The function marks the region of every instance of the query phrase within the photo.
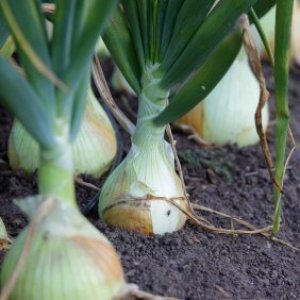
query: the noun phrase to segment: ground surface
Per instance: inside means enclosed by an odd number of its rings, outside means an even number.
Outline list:
[[[284,246],[270,241],[259,235],[247,235],[237,236],[208,233],[196,226],[189,223],[179,232],[163,236],[147,237],[108,227],[98,220],[96,212],[91,212],[87,217],[112,241],[120,255],[128,281],[137,284],[145,290],[160,295],[177,297],[181,299],[300,299],[300,254]],[[192,201],[235,216],[239,216],[259,227],[270,225],[272,213],[272,189],[259,145],[241,149],[231,146],[215,149],[203,150],[177,132],[175,135],[186,181],[187,189]],[[36,176],[25,176],[22,172],[14,173],[4,164],[0,162],[0,216],[4,219],[9,233],[15,237],[27,222],[11,201],[15,198],[36,193]],[[287,170],[283,208],[284,223],[279,237],[300,247],[300,224],[299,220],[300,210],[300,152],[296,151]],[[292,116],[292,126],[297,142],[300,138],[300,75],[293,73],[290,84],[290,93]],[[1,108],[0,113],[0,158],[7,160],[6,152],[7,140],[11,124],[11,117]],[[95,192],[86,188],[77,187],[78,199],[82,203],[93,196]],[[207,213],[203,215],[216,225],[231,228],[230,220],[217,218]],[[269,89],[273,90],[273,81],[266,67]],[[124,148],[128,149],[129,137],[123,133]],[[269,140],[274,144],[272,124],[269,131]],[[101,182],[95,182],[101,187]]]

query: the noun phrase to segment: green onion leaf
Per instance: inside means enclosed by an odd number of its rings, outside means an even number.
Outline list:
[[[167,6],[165,10],[165,15],[162,33],[161,42],[161,50],[160,48],[161,57],[164,57],[166,51],[167,51],[171,38],[172,38],[173,30],[175,26],[178,13],[180,10],[184,2],[184,0],[173,0],[171,1],[167,1]]]
[[[0,48],[2,48],[8,37],[9,36],[9,32],[4,19],[2,11],[0,9]]]
[[[147,0],[135,0],[137,5],[139,15],[139,19],[142,36],[144,48],[144,53],[146,60],[146,64],[150,58],[150,42],[149,35],[150,37],[149,30],[150,25],[149,12],[149,1]]]
[[[46,33],[45,22],[41,13],[39,1],[31,1],[3,0],[1,3],[2,12],[5,17],[8,26],[18,48],[18,52],[21,63],[25,69],[28,80],[34,88],[39,96],[40,101],[42,101],[47,105],[49,112],[54,113],[53,101],[54,99],[54,92],[53,85],[49,79],[55,77],[51,70],[51,62],[48,50],[47,34]]]
[[[108,1],[104,0],[91,0],[87,1],[77,1],[73,12],[74,16],[70,15],[69,19],[72,24],[72,36],[70,42],[70,51],[68,63],[65,68],[62,79],[67,85],[69,89],[67,93],[61,90],[57,90],[57,102],[59,106],[62,103],[58,108],[59,113],[67,117],[71,122],[71,124],[77,124],[72,122],[72,115],[74,115],[75,106],[82,107],[85,101],[84,96],[82,99],[83,103],[79,105],[78,100],[73,96],[77,94],[77,89],[80,88],[80,82],[82,82],[87,75],[86,70],[90,67],[92,56],[94,52],[95,45],[99,37],[101,31],[116,7],[117,3],[117,0],[112,0]],[[60,7],[64,12],[64,6]],[[68,0],[70,3],[74,0]],[[77,129],[73,131],[77,133]],[[70,132],[73,132],[72,127]]]
[[[84,76],[82,82],[80,83],[76,93],[74,97],[74,102],[71,120],[71,134],[70,132],[71,141],[74,141],[80,128],[81,121],[85,110],[85,106],[86,102],[87,92],[90,82],[90,67],[86,72],[86,76]]]
[[[122,73],[130,85],[137,94],[140,90],[141,89],[139,80],[141,76],[141,71],[136,53],[134,44],[132,40],[131,35],[129,31],[128,25],[120,9],[118,9],[114,15],[111,21],[108,25],[104,35],[103,39],[108,49]]]
[[[275,76],[275,95],[276,117],[276,153],[275,176],[276,181],[282,185],[283,182],[285,159],[285,155],[289,124],[288,95],[288,85],[289,63],[289,52],[290,44],[291,26],[293,6],[293,0],[277,0],[276,15],[275,51],[275,64],[274,68]],[[281,201],[281,193],[279,189],[275,187],[275,206],[273,224],[273,230],[275,233],[279,231],[280,227]]]
[[[72,0],[68,1],[59,1],[56,5],[56,11],[54,15],[54,19],[53,38],[51,43],[51,47],[52,61],[53,68],[58,76],[62,78],[65,70],[70,63],[70,53],[72,49],[71,41],[73,29],[74,21],[75,14],[76,0]]]
[[[185,1],[178,14],[172,38],[168,46],[168,49],[165,55],[165,59],[164,63],[167,67],[173,65],[176,61],[178,57],[182,52],[182,51],[200,26],[215,2],[214,0],[201,0],[203,1],[195,0],[188,0],[190,1]],[[195,17],[191,16],[195,15]],[[169,26],[169,24],[166,25]]]
[[[240,32],[229,35],[211,55],[202,66],[183,86],[177,93],[165,110],[159,115],[155,121],[156,124],[161,125],[174,121],[182,116],[190,110],[208,95],[225,74],[233,62],[240,49],[242,42],[242,34]]]
[[[1,57],[0,58],[0,100],[14,115],[24,126],[33,137],[45,148],[50,148],[53,144],[54,141],[52,133],[52,122],[49,113],[40,101],[39,97],[26,81],[12,66]]]
[[[137,5],[136,1],[128,1],[125,0],[121,1],[123,6],[126,13],[127,20],[129,29],[131,33],[132,37],[132,38],[139,61],[140,66],[145,66],[145,54],[143,44],[142,36],[139,24],[139,17],[138,12]]]
[[[263,17],[276,3],[276,0],[259,0],[261,1],[257,1],[253,7],[253,8],[256,13],[258,17],[259,18]],[[249,18],[250,22],[252,22],[252,18],[250,14]]]
[[[230,1],[220,1],[215,7],[202,24],[180,56],[172,66],[169,61],[161,67],[167,72],[162,84],[166,88],[176,83],[185,79],[189,75],[191,71],[201,66],[214,48],[215,48],[234,26],[237,20],[242,13],[247,13],[253,4],[255,4],[256,0],[246,0],[242,1],[238,0],[234,0]]]

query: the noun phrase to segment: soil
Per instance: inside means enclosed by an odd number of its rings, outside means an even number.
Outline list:
[[[145,290],[155,294],[183,299],[300,299],[300,254],[286,246],[274,242],[260,235],[227,235],[210,233],[189,222],[178,232],[162,236],[148,237],[107,226],[99,220],[96,211],[91,211],[87,216],[112,242],[120,255],[128,282],[135,283]],[[181,159],[187,188],[191,201],[234,216],[238,216],[260,228],[271,224],[273,205],[273,190],[259,145],[239,149],[234,145],[206,150],[186,138],[182,133],[175,131],[178,152]],[[4,221],[11,236],[15,237],[26,224],[26,220],[13,203],[13,199],[37,193],[36,175],[27,176],[22,172],[14,173],[5,162],[0,162],[0,214]],[[300,224],[299,220],[300,210],[300,151],[296,150],[287,169],[285,181],[285,195],[283,201],[283,223],[281,232],[278,237],[300,248]],[[300,138],[300,89],[300,75],[292,71],[289,91],[291,115],[291,127],[298,142]],[[7,161],[7,142],[12,119],[2,107],[0,113],[0,159]],[[270,100],[272,115],[268,135],[272,151],[274,147],[273,79],[270,69],[265,66],[269,89],[272,93]],[[227,219],[214,216],[210,213],[198,212],[215,225],[230,228],[241,228],[236,224]],[[82,206],[95,195],[94,190],[77,185],[77,197]],[[128,135],[121,131],[124,153],[128,150],[130,140]],[[121,94],[115,93],[116,97],[122,105]],[[103,181],[90,180],[101,187]],[[130,99],[129,103],[135,102]]]

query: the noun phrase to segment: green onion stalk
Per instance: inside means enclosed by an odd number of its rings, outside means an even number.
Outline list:
[[[57,2],[54,18],[54,32],[52,40],[48,42],[44,17],[38,2],[32,1],[3,0],[0,4],[0,8],[15,43],[21,65],[24,69],[26,78],[0,56],[0,99],[38,144],[39,148],[38,184],[40,195],[23,201],[21,205],[31,220],[29,226],[22,231],[15,241],[5,258],[1,272],[1,299],[21,300],[113,299],[123,292],[126,284],[119,258],[110,242],[92,225],[83,217],[78,209],[75,196],[73,151],[72,146],[77,134],[84,111],[87,92],[90,82],[89,77],[93,52],[96,42],[101,30],[116,6],[116,1],[69,1]]]
[[[168,103],[181,101],[187,97],[179,98],[182,91],[195,95],[199,85],[199,74],[202,81],[202,69],[207,63],[211,56],[221,43],[221,50],[216,52],[219,58],[227,52],[226,59],[218,67],[218,72],[212,72],[212,68],[206,73],[206,95],[217,83],[232,63],[241,46],[241,29],[233,29],[240,14],[248,10],[257,1],[234,1],[228,2],[222,1],[215,5],[215,1],[207,1],[203,3],[197,0],[177,1],[129,1],[123,0],[102,38],[121,72],[137,96],[139,104],[136,127],[129,152],[123,161],[112,173],[103,186],[99,201],[99,215],[106,223],[146,234],[162,234],[179,230],[184,226],[189,208],[183,184],[175,170],[174,155],[170,145],[164,138],[169,116],[166,121],[163,116],[169,107]],[[229,34],[229,38],[225,40],[225,47],[221,41]],[[234,44],[228,52],[228,45]],[[184,112],[183,105],[179,114]],[[172,113],[172,118],[177,115]]]

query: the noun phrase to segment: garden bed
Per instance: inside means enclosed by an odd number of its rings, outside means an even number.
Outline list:
[[[96,212],[90,212],[88,217],[110,240],[115,246],[120,255],[128,282],[136,283],[143,289],[152,293],[186,299],[300,299],[300,253],[257,234],[253,235],[229,235],[209,233],[189,222],[178,232],[162,236],[148,237],[108,227],[99,220]],[[182,133],[175,131],[178,153],[182,163],[186,185],[191,201],[234,216],[238,216],[260,228],[271,224],[273,201],[272,187],[259,145],[239,149],[234,146],[210,149],[202,149],[192,141],[188,140]],[[0,215],[3,219],[11,236],[15,237],[26,224],[26,220],[13,203],[13,199],[35,194],[37,190],[36,176],[27,176],[22,172],[15,173],[4,163],[0,161]],[[285,196],[283,200],[283,226],[279,237],[295,246],[300,247],[300,224],[299,220],[300,210],[300,151],[296,149],[287,170],[285,185]],[[300,138],[300,75],[292,72],[290,83],[290,104],[292,120],[291,125],[297,142]],[[7,162],[6,147],[12,120],[8,113],[1,107],[0,112],[0,158]],[[240,227],[228,219],[217,217],[209,213],[200,213],[216,226],[236,229]],[[77,185],[77,198],[83,206],[86,200],[93,197],[96,191]],[[272,112],[268,135],[272,151],[274,143],[274,115]],[[269,69],[265,67],[269,89],[273,94],[273,81]],[[124,148],[128,150],[129,136],[122,132]],[[103,180],[95,183],[101,187]],[[1,252],[1,262],[4,257]],[[272,95],[270,101],[274,100]]]

